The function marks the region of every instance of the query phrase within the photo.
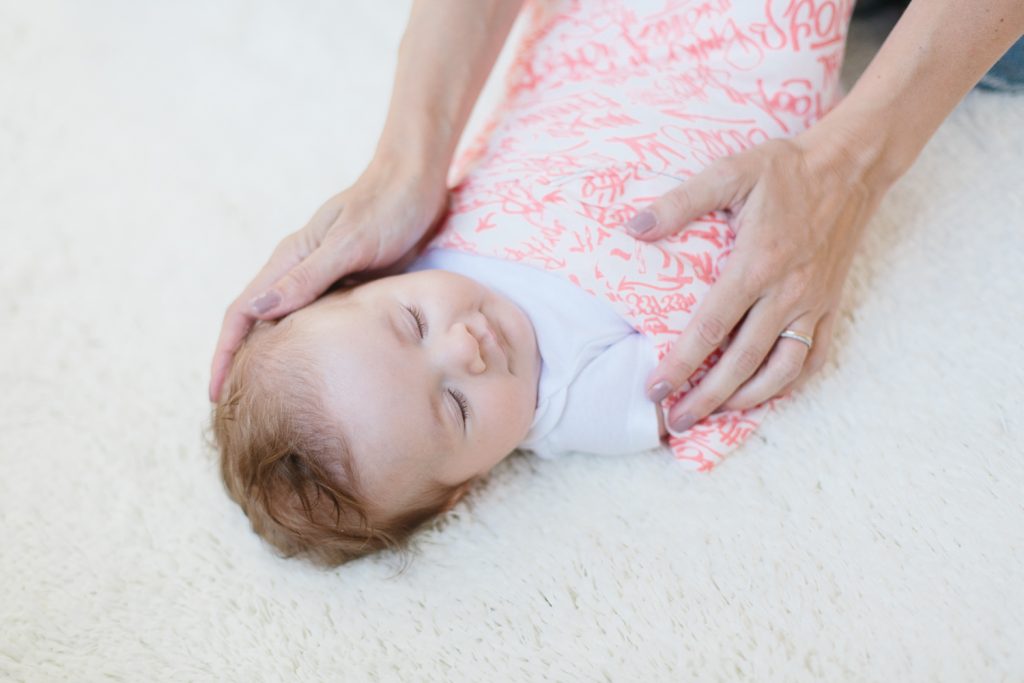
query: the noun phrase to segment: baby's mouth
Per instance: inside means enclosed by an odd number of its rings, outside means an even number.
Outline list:
[[[500,326],[489,316],[481,310],[487,324],[489,330],[497,345],[501,350],[506,362],[506,368],[509,373],[513,375],[511,368],[511,356],[510,347],[503,331]]]

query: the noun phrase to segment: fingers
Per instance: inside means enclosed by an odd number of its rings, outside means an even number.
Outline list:
[[[231,361],[242,341],[255,323],[255,319],[238,310],[236,301],[227,311],[218,340],[211,368],[211,379],[209,387],[209,401],[216,403],[219,399],[222,386],[230,367]]]
[[[212,363],[209,396],[211,402],[217,401],[232,360],[245,337],[258,319],[270,320],[282,317],[312,302],[334,282],[358,267],[358,249],[341,249],[334,243],[323,243],[294,265],[266,291],[250,297],[253,285],[230,306],[226,314]],[[272,272],[281,266],[281,259],[290,258],[285,253],[272,259],[254,281],[254,285],[266,278],[265,272]]]
[[[297,264],[292,267],[268,289],[251,298],[247,303],[250,309],[249,314],[253,317],[266,320],[279,318],[301,308],[315,300],[336,281],[354,271],[361,269],[360,263],[366,259],[365,251],[353,245],[343,247],[338,240],[327,240]]]
[[[746,196],[755,181],[753,174],[746,174],[740,156],[719,159],[703,170],[660,198],[628,221],[625,227],[630,234],[645,241],[654,241],[679,231],[689,223],[714,210],[729,207],[737,197]]]
[[[671,348],[648,378],[646,385],[648,396],[657,403],[681,387],[710,354],[717,349],[737,323],[750,308],[756,297],[744,282],[739,264],[734,264],[724,270],[693,318]]]
[[[785,393],[794,392],[798,390],[815,374],[823,367],[827,359],[828,351],[834,332],[836,316],[834,311],[830,311],[820,320],[815,331],[814,344],[806,360],[801,374],[791,386],[784,389]]]
[[[210,402],[216,402],[219,398],[221,388],[230,367],[231,360],[257,319],[251,309],[251,302],[254,298],[252,292],[260,292],[279,277],[279,273],[286,271],[302,261],[303,252],[298,233],[294,233],[284,239],[277,247],[269,260],[241,294],[229,306],[225,314],[211,366],[211,378],[208,391]]]
[[[778,395],[788,392],[789,388],[804,372],[811,349],[801,341],[787,338],[777,338],[772,350],[758,372],[745,383],[723,404],[715,412],[730,410],[742,410],[753,407]],[[809,314],[797,319],[784,327],[804,335],[812,337],[814,348],[818,348],[821,341],[816,334],[815,315]]]
[[[756,372],[775,344],[778,334],[785,324],[778,311],[771,308],[763,300],[752,308],[737,335],[723,355],[698,385],[671,409],[667,423],[670,432],[680,434],[708,415],[732,396],[736,389]]]

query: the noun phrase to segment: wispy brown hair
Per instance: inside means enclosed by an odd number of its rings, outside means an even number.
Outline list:
[[[375,507],[364,491],[356,465],[334,417],[327,415],[322,400],[325,388],[312,359],[290,344],[284,345],[285,334],[273,324],[259,321],[237,352],[219,400],[212,410],[211,431],[220,459],[220,472],[229,497],[238,503],[249,519],[253,530],[286,557],[303,557],[322,567],[333,567],[379,550],[408,551],[410,535],[445,510],[461,485],[451,486],[425,482],[416,504],[400,513],[374,513]]]

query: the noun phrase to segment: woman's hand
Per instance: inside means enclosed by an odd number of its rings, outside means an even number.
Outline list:
[[[522,5],[522,0],[415,0],[400,46],[394,84],[386,120],[372,163],[352,187],[326,201],[305,227],[283,239],[265,266],[227,310],[213,360],[209,396],[215,402],[235,352],[257,319],[278,319],[312,301],[336,281],[350,273],[376,269],[401,270],[447,206],[446,174],[457,144],[480,91]]]
[[[816,124],[792,139],[770,141],[738,155],[721,159],[633,219],[633,227],[650,227],[639,239],[654,240],[684,228],[687,223],[715,209],[731,210],[737,241],[722,273],[689,325],[649,378],[649,396],[658,401],[678,389],[735,327],[734,337],[722,357],[694,389],[671,409],[669,427],[678,434],[716,409],[744,409],[798,387],[825,362],[842,288],[863,229],[887,190],[910,167],[933,133],[968,91],[1024,31],[1024,4],[1017,0],[987,0],[981,12],[976,3],[959,0],[923,0],[910,5],[848,95]],[[813,350],[796,340],[777,337],[786,328],[814,338]]]
[[[277,247],[264,267],[227,309],[212,364],[209,398],[216,401],[235,352],[256,321],[280,318],[312,302],[335,282],[347,274],[378,269],[392,269],[415,256],[417,248],[444,212],[447,202],[447,190],[443,174],[433,178],[406,174],[387,164],[374,162],[352,186],[327,200],[303,228],[285,237]]]
[[[843,286],[863,229],[888,187],[871,180],[863,163],[847,150],[857,147],[836,144],[837,137],[813,128],[793,138],[771,140],[746,152],[720,159],[633,218],[627,227],[639,240],[652,241],[684,229],[686,224],[715,209],[730,211],[736,241],[721,274],[685,330],[648,378],[648,395],[656,402],[680,388],[704,361],[732,332],[732,339],[720,360],[672,410],[667,423],[678,434],[716,410],[746,409],[797,388],[822,366],[827,356]],[[813,349],[798,340],[778,337],[786,328],[813,338]],[[646,232],[634,231],[648,225]]]

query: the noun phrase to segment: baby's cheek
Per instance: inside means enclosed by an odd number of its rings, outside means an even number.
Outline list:
[[[524,437],[534,419],[537,403],[537,387],[531,382],[519,382],[517,388],[515,398],[507,403],[505,409],[510,413],[509,418],[514,417],[520,431],[519,438]]]
[[[524,390],[524,386],[519,383],[504,382],[500,385],[495,385],[482,389],[486,393],[482,406],[486,412],[486,419],[482,421],[486,426],[488,437],[497,446],[514,448],[526,434],[532,421],[534,408]]]

